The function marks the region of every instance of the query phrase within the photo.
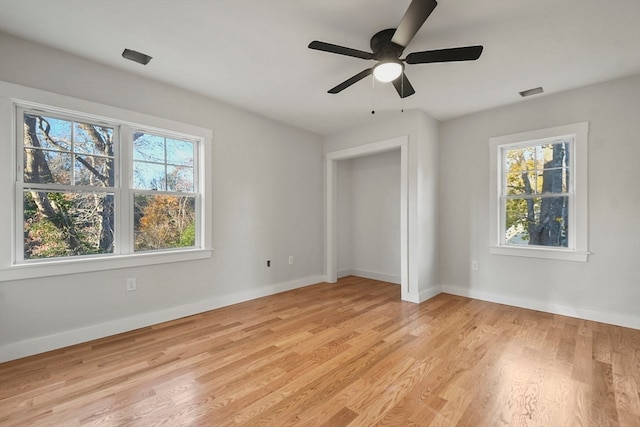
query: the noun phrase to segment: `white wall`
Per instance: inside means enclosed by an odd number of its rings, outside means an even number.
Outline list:
[[[338,263],[339,275],[351,274],[399,284],[401,280],[400,253],[400,176],[401,168],[400,149],[338,162]]]
[[[444,291],[543,310],[640,328],[640,182],[638,171],[640,160],[640,75],[536,99],[448,121],[441,124],[441,191],[440,195],[441,233],[441,275]],[[489,254],[489,154],[488,139],[492,137],[572,123],[590,121],[588,186],[589,250],[591,254],[587,263],[515,257]],[[479,271],[470,271],[471,260],[479,260]]]
[[[5,360],[127,330],[291,288],[318,282],[323,279],[323,158],[321,137],[235,108],[220,102],[38,45],[0,34],[0,80],[213,129],[213,254],[211,259],[181,263],[16,281],[0,282],[0,360]],[[126,277],[137,277],[137,292],[126,293],[125,282]],[[11,203],[11,195],[1,194],[0,203]],[[294,265],[288,265],[288,255],[294,255]],[[272,260],[272,268],[266,268],[266,259]],[[0,141],[4,145],[13,141]]]
[[[325,153],[333,152],[408,135],[408,226],[409,230],[408,243],[409,262],[408,283],[408,299],[415,302],[423,301],[439,292],[438,215],[438,182],[439,166],[438,143],[438,123],[424,112],[413,110],[400,113],[375,114],[361,124],[325,137]]]

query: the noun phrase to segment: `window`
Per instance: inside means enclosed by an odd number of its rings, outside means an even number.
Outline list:
[[[541,143],[500,147],[502,163],[500,209],[504,218],[501,242],[507,245],[531,245],[561,247],[568,247],[571,236],[568,226],[568,215],[573,199],[573,186],[570,161],[573,143],[573,138],[567,137],[562,139]]]
[[[0,170],[2,194],[14,194],[13,202],[7,210],[8,200],[4,200],[0,207],[3,218],[12,218],[0,225],[3,236],[13,236],[0,242],[0,281],[205,258],[210,256],[210,231],[211,201],[204,184],[210,174],[204,154],[212,132],[201,128],[1,82],[2,92],[19,96],[3,96],[1,102],[2,138],[13,143],[0,145]]]
[[[586,200],[586,156],[588,123],[570,125],[490,139],[492,165],[491,206],[491,239],[494,243],[490,252],[497,254],[583,261],[587,261],[586,232],[587,205]]]

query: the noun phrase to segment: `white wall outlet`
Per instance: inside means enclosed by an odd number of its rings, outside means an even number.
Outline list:
[[[289,256],[289,263],[291,266],[294,262],[294,258],[293,256]]]
[[[473,271],[477,271],[479,270],[479,266],[478,261],[472,261],[471,264],[471,268]]]
[[[127,278],[126,281],[126,289],[128,292],[135,291],[137,288],[136,278]]]

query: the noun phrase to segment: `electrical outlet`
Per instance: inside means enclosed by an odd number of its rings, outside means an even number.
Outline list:
[[[126,289],[128,292],[135,291],[137,290],[136,278],[127,278],[126,281]]]
[[[473,271],[477,271],[479,270],[479,266],[478,261],[472,261],[471,264],[471,268]]]
[[[289,256],[289,265],[292,265],[294,262],[294,258],[293,256]]]
[[[269,260],[267,260],[267,267],[270,267],[271,265],[271,261]]]

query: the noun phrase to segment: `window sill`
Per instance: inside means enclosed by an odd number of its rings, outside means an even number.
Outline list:
[[[549,259],[567,261],[584,262],[588,261],[589,252],[544,248],[522,247],[493,246],[489,248],[490,254],[536,258]]]
[[[114,255],[99,257],[69,259],[50,261],[39,261],[10,266],[0,269],[0,282],[71,274],[137,267],[195,260],[211,258],[212,249],[192,249],[188,250],[153,252],[123,255]]]

